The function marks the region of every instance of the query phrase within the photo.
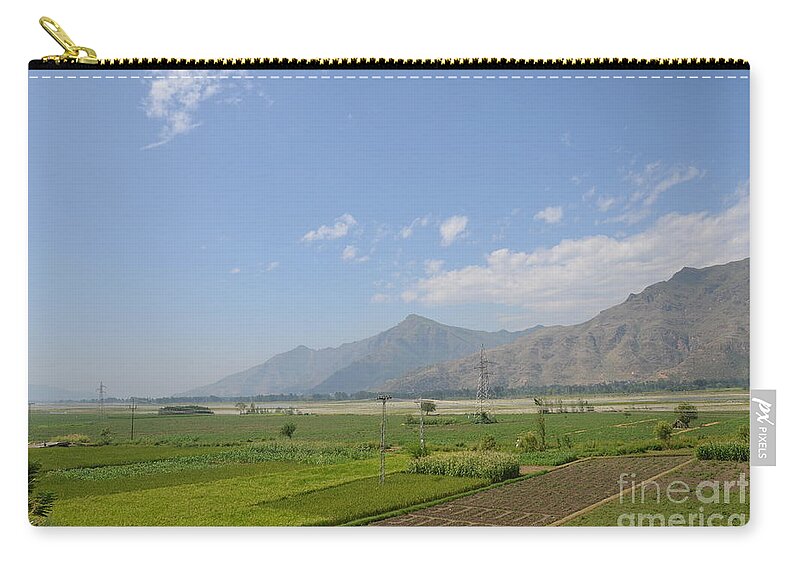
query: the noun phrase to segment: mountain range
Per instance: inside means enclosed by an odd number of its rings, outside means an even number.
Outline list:
[[[638,294],[631,294],[625,302],[603,311],[587,322],[572,326],[543,327],[509,344],[487,351],[487,358],[493,363],[491,384],[512,388],[521,388],[557,384],[593,384],[618,380],[642,381],[662,379],[685,380],[749,380],[749,259],[701,269],[684,268],[667,281],[651,285]],[[474,386],[476,355],[467,358],[438,363],[392,380],[378,387],[383,390],[409,392],[466,388]]]
[[[204,396],[211,395],[223,397],[287,393],[329,393],[342,392],[351,393],[372,388],[386,381],[439,361],[456,359],[476,352],[483,346],[489,348],[508,343],[535,330],[486,332],[444,325],[433,320],[412,314],[396,326],[366,339],[344,344],[336,348],[312,349],[304,346],[279,354],[256,366],[223,378],[215,383],[185,392],[178,396]]]
[[[749,378],[749,259],[700,269],[684,268],[667,281],[652,285],[584,323],[568,326],[539,326],[519,332],[485,332],[449,326],[412,314],[399,324],[372,337],[336,347],[316,350],[303,346],[275,356],[261,364],[226,377],[213,384],[185,392],[180,396],[245,396],[263,394],[356,392],[361,390],[411,392],[474,388],[477,353],[483,345],[492,364],[492,385],[522,389],[551,384],[591,384],[619,380],[645,381],[666,378],[678,380],[744,380]]]

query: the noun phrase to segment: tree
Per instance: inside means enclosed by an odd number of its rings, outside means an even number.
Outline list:
[[[35,526],[40,526],[45,524],[47,518],[52,510],[55,499],[55,495],[50,492],[34,493],[41,467],[40,463],[34,462],[29,462],[28,467],[28,507],[30,523]]]
[[[296,425],[292,421],[283,425],[280,430],[280,434],[287,437],[287,438],[291,439],[293,434],[296,430]]]
[[[247,407],[245,403],[241,402],[237,402],[235,406],[239,411],[240,415],[245,413],[245,411]]]
[[[421,402],[421,410],[426,414],[424,415],[428,415],[432,412],[435,412],[436,408],[435,402],[427,400]]]
[[[99,437],[99,441],[100,445],[109,445],[112,440],[112,433],[109,427],[104,427],[100,432]]]
[[[678,414],[678,419],[682,422],[688,427],[690,424],[690,422],[697,419],[698,415],[697,407],[693,405],[686,403],[681,403],[676,407],[674,411]]]
[[[539,411],[541,412],[537,415],[537,427],[539,434],[539,442],[540,450],[546,450],[547,446],[546,439],[546,424],[545,415],[543,411]]]
[[[670,439],[672,435],[673,431],[672,427],[669,423],[665,422],[659,422],[654,429],[654,435],[661,441],[667,443]]]

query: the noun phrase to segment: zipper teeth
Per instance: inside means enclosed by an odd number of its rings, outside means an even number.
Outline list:
[[[320,59],[256,58],[183,59],[175,58],[119,58],[119,59],[99,59],[99,68],[133,68],[164,69],[187,68],[199,69],[206,68],[228,68],[319,69],[323,68],[374,69],[397,69],[402,68],[425,69],[474,69],[478,68],[511,69],[659,69],[673,68],[694,69],[708,68],[727,69],[750,69],[749,63],[742,59],[706,58],[660,58],[656,59],[614,58],[546,59],[470,58],[410,59],[376,58],[324,58]],[[36,60],[31,63],[31,68],[70,66],[92,68],[96,65]]]

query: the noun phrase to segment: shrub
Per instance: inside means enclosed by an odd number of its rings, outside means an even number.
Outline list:
[[[484,424],[497,423],[496,418],[487,412],[483,411],[473,416],[473,423]]]
[[[678,419],[687,426],[689,426],[691,421],[697,419],[698,415],[697,407],[693,405],[686,403],[682,403],[677,406],[674,411],[678,415]]]
[[[750,436],[750,430],[748,425],[741,425],[737,433],[739,438],[746,442],[749,442]]]
[[[571,437],[567,434],[565,434],[562,439],[564,444],[567,449],[571,449],[573,443]]]
[[[158,415],[212,415],[215,413],[209,408],[204,406],[194,405],[175,405],[171,406],[167,406],[161,407],[158,411]]]
[[[516,447],[520,449],[524,452],[531,452],[539,450],[539,444],[535,432],[525,432],[519,435],[516,442]]]
[[[738,442],[729,442],[727,443],[704,443],[697,447],[696,452],[697,458],[701,460],[717,460],[726,461],[749,462],[749,445]]]
[[[519,459],[512,454],[496,452],[455,452],[444,454],[436,454],[412,460],[408,469],[409,473],[441,475],[460,477],[468,477],[488,479],[493,482],[497,482],[519,476]]]
[[[669,423],[665,422],[660,422],[656,424],[654,430],[654,434],[659,441],[667,442],[671,437],[673,432],[673,428]]]
[[[296,425],[292,421],[283,425],[280,430],[280,434],[287,437],[287,438],[291,439],[293,434],[296,430]]]
[[[91,442],[89,436],[82,434],[70,434],[53,438],[53,441],[62,441],[71,443],[76,444],[87,444]]]
[[[104,427],[100,432],[98,442],[101,445],[109,445],[112,440],[112,433],[109,427]]]
[[[431,413],[436,411],[436,406],[435,402],[431,401],[422,401],[420,405],[423,412],[427,415]]]
[[[407,448],[412,458],[419,458],[428,455],[427,449],[423,448],[417,443],[411,445]]]
[[[496,449],[497,445],[496,439],[491,435],[484,435],[476,446],[479,451],[485,451],[492,450]]]

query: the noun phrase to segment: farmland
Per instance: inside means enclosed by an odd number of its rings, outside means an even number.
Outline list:
[[[386,483],[378,485],[379,407],[372,401],[351,402],[354,413],[343,413],[348,406],[338,401],[323,413],[311,412],[296,402],[296,415],[219,413],[200,416],[157,415],[157,408],[137,410],[134,437],[130,438],[130,412],[111,407],[103,418],[91,407],[35,407],[30,414],[29,435],[30,442],[53,441],[77,434],[90,443],[71,447],[29,448],[29,459],[40,463],[43,471],[36,489],[55,493],[56,501],[48,525],[327,525],[346,524],[416,509],[453,497],[499,491],[479,491],[497,484],[490,476],[459,476],[442,472],[408,472],[419,440],[418,416],[406,402],[391,402],[387,428]],[[652,463],[642,473],[691,458],[695,448],[702,443],[736,440],[748,422],[746,413],[724,405],[704,407],[689,429],[676,431],[668,443],[656,440],[653,429],[659,421],[673,422],[676,414],[668,409],[645,409],[641,399],[625,405],[625,396],[604,397],[620,409],[599,412],[546,414],[545,447],[524,451],[515,446],[519,434],[537,430],[538,415],[528,401],[528,413],[496,413],[497,424],[474,424],[465,413],[445,413],[447,405],[428,418],[425,433],[427,450],[446,459],[455,451],[512,456],[523,466],[565,466],[548,474],[545,483],[558,476],[559,485],[575,486],[565,475],[582,464],[574,460],[619,461],[632,454]],[[614,489],[596,468],[581,475],[582,486],[593,500]],[[613,515],[589,514],[568,524],[608,524]],[[524,500],[540,503],[548,492],[533,485]],[[281,428],[289,421],[297,427],[291,438],[281,435]],[[517,485],[541,477],[538,473],[507,485]],[[548,514],[550,523],[561,512]],[[648,401],[665,401],[655,396]]]

